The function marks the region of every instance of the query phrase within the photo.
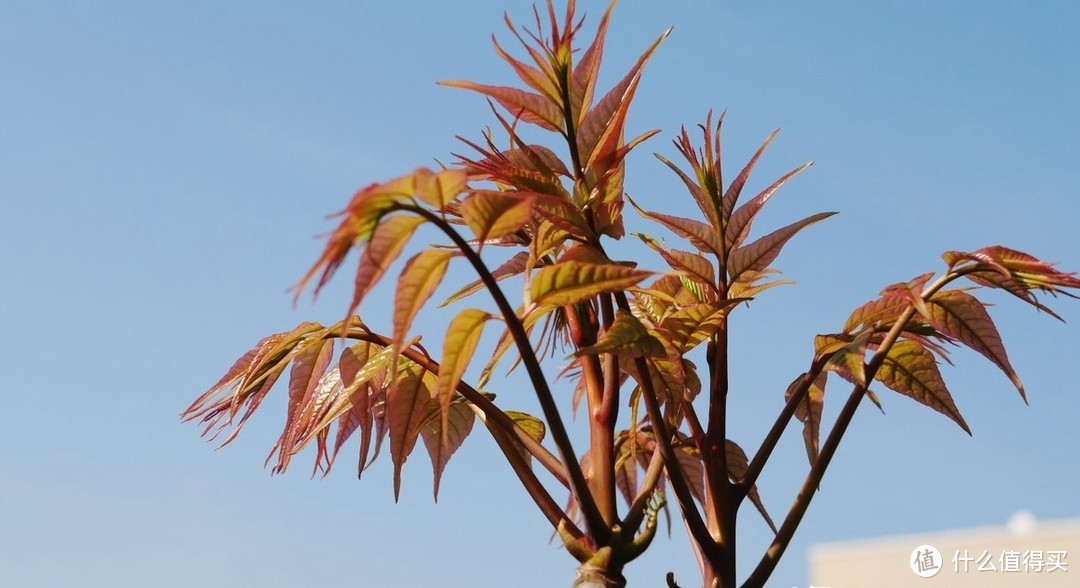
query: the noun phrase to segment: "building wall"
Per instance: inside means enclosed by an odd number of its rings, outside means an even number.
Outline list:
[[[1074,567],[1071,557],[1080,558],[1080,519],[1054,522],[1037,522],[1028,514],[1018,512],[1006,526],[930,533],[899,537],[818,545],[810,549],[810,584],[816,588],[915,587],[1080,587],[1080,569]],[[933,546],[939,555],[933,553],[921,546]],[[930,577],[921,577],[917,570]]]

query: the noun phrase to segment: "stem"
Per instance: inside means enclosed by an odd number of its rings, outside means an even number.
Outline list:
[[[638,357],[634,361],[639,383],[643,390],[642,397],[645,402],[647,413],[653,427],[654,437],[665,464],[665,468],[691,536],[710,556],[714,555],[714,544],[703,519],[695,504],[687,482],[674,452],[673,439],[668,430],[658,403],[656,392],[651,379],[646,360],[642,357]],[[625,292],[619,291],[614,294],[619,308],[626,311],[630,310]]]
[[[645,510],[650,498],[661,478],[664,463],[660,451],[654,451],[649,463],[644,479],[622,523],[622,527],[630,532],[638,529],[644,519]]]
[[[803,376],[802,380],[787,402],[749,464],[747,469],[737,487],[737,500],[741,501],[749,492],[756,482],[765,464],[768,460],[791,419],[814,381],[828,362],[829,357],[820,357],[815,359],[808,373]]]
[[[909,306],[898,318],[879,346],[877,351],[865,365],[865,384],[857,384],[842,409],[816,461],[807,476],[790,510],[772,543],[753,572],[743,584],[744,588],[762,587],[773,571],[790,542],[820,484],[822,478],[865,393],[892,346],[899,338],[907,324],[916,313],[915,306]],[[949,271],[925,289],[921,296],[924,301],[961,274]]]
[[[738,502],[728,472],[726,441],[727,396],[729,391],[728,324],[726,320],[713,336],[709,348],[712,352],[708,427],[704,438],[707,481],[707,495],[706,514],[709,527],[718,545],[721,558],[715,570],[723,586],[734,585],[735,577],[736,542],[735,530]]]
[[[416,213],[435,225],[450,238],[472,265],[501,312],[518,349],[520,356],[532,383],[552,436],[566,470],[571,491],[578,503],[589,535],[598,544],[604,544],[610,533],[590,492],[558,408],[523,324],[509,303],[497,282],[479,256],[452,226],[435,213],[417,206],[401,205],[402,209]]]
[[[614,352],[604,353],[602,370],[603,384],[599,401],[592,409],[590,428],[592,436],[591,454],[593,458],[594,470],[594,494],[601,512],[609,526],[618,520],[615,480],[614,432],[618,414],[619,376],[618,356]],[[606,330],[614,323],[614,313],[611,298],[607,295],[601,295],[600,300],[602,320]]]

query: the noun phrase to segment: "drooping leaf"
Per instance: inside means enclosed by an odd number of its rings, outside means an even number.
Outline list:
[[[1012,367],[997,329],[982,303],[973,296],[960,290],[945,290],[937,293],[925,302],[921,310],[925,315],[926,320],[934,327],[947,335],[960,341],[986,357],[1005,373],[1025,398],[1024,388],[1018,376]]]
[[[812,467],[817,460],[819,450],[820,430],[825,389],[828,372],[823,370],[809,385],[802,399],[796,406],[795,415],[798,420],[803,423],[803,435],[809,461]],[[807,374],[803,374],[792,383],[785,394],[785,401],[788,401],[797,388],[804,384]]]
[[[728,474],[731,480],[735,481],[739,480],[744,476],[749,464],[747,456],[744,450],[734,442],[728,439],[725,444],[728,469]],[[774,523],[766,510],[755,485],[751,487],[747,495],[760,513],[774,534],[778,532]]]
[[[916,342],[908,340],[900,340],[893,344],[874,378],[887,387],[911,398],[949,417],[970,435],[970,429],[958,410],[939,372],[936,361],[931,353]]]
[[[338,227],[332,232],[320,257],[293,288],[298,299],[308,282],[317,274],[321,272],[314,291],[316,296],[329,280],[352,248],[372,238],[377,226],[382,224],[381,219],[399,205],[410,202],[415,192],[415,174],[423,174],[424,170],[418,170],[412,174],[399,177],[384,183],[372,184],[356,193],[346,208],[337,215],[343,217]],[[395,231],[387,231],[383,235],[392,235]],[[399,232],[406,229],[399,227]]]
[[[574,355],[578,357],[585,355],[615,352],[628,357],[635,357],[663,353],[663,346],[651,334],[647,328],[639,319],[629,312],[619,309],[611,326],[601,336],[596,344],[578,350]]]
[[[698,500],[701,504],[705,504],[705,475],[704,466],[700,451],[695,447],[684,444],[675,448],[675,454],[690,491],[694,498]]]
[[[454,317],[447,329],[443,344],[443,352],[437,381],[436,396],[439,402],[442,432],[449,434],[448,420],[450,405],[459,383],[473,356],[481,334],[484,323],[492,317],[489,313],[476,309],[466,309]],[[449,445],[449,439],[445,439],[443,445]]]
[[[432,462],[434,475],[434,486],[433,491],[434,497],[437,503],[440,481],[445,467],[451,457],[462,444],[471,431],[476,417],[471,408],[466,404],[455,404],[450,407],[445,426],[440,419],[431,419],[421,430],[422,437]]]
[[[462,217],[481,243],[489,239],[498,238],[518,230],[532,219],[534,196],[515,193],[485,190],[477,190],[462,202]]]
[[[388,218],[379,224],[367,245],[361,250],[358,268],[354,281],[354,293],[345,317],[351,316],[364,298],[385,274],[389,267],[399,256],[417,228],[425,222],[423,218],[409,215],[400,215]]]
[[[298,439],[301,433],[308,425],[304,418],[333,356],[333,341],[320,338],[307,339],[296,348],[290,372],[288,392],[288,402],[284,430],[268,456],[268,462],[276,451],[278,458],[277,463],[272,471],[279,474],[286,469],[291,457],[296,452]]]
[[[437,410],[437,403],[433,398],[429,374],[420,366],[410,363],[402,368],[396,375],[386,399],[386,409],[389,432],[391,457],[394,465],[393,479],[395,502],[398,498],[400,491],[400,475],[402,466],[410,455],[422,430],[433,410]]]
[[[788,240],[805,227],[836,214],[834,211],[816,214],[777,230],[759,239],[733,251],[729,259],[728,268],[730,279],[734,282],[744,271],[754,271],[766,269],[778,255]]]
[[[395,294],[393,321],[394,334],[393,341],[400,348],[417,313],[430,298],[443,279],[449,262],[457,253],[451,250],[425,249],[411,258],[406,264],[399,277],[398,284]]]
[[[544,440],[546,433],[546,426],[543,421],[527,413],[509,410],[505,412],[517,426],[523,430],[534,440],[539,444]],[[531,461],[531,454],[522,446],[518,445],[519,449],[526,461]]]
[[[562,112],[557,104],[547,97],[542,95],[524,91],[513,87],[486,85],[463,80],[449,80],[440,82],[441,85],[476,91],[492,98],[509,111],[512,115],[551,131],[560,132],[563,128]]]
[[[530,283],[529,291],[532,302],[539,305],[564,305],[575,304],[599,295],[627,288],[639,282],[652,273],[615,264],[597,264],[577,262],[564,262],[542,268],[535,272]]]

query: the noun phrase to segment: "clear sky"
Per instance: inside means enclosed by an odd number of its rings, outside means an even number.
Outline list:
[[[524,587],[567,586],[573,561],[548,541],[546,523],[512,479],[491,441],[478,430],[448,466],[438,505],[432,505],[428,459],[420,449],[407,464],[402,499],[394,505],[387,460],[357,481],[346,456],[329,478],[309,480],[303,458],[284,476],[271,477],[261,464],[283,419],[280,410],[259,415],[232,446],[215,453],[177,414],[260,337],[307,320],[335,321],[343,311],[350,278],[341,276],[317,303],[292,307],[286,290],[318,255],[327,219],[358,187],[448,158],[458,134],[474,137],[492,121],[480,96],[434,85],[439,79],[511,80],[490,49],[490,33],[506,38],[500,15],[529,18],[529,3],[519,1],[262,3],[41,2],[10,0],[0,3],[0,270],[4,283],[0,344],[0,585],[13,587],[500,586],[509,573]],[[939,252],[1002,243],[1080,270],[1080,73],[1079,12],[1070,2],[765,2],[625,0],[615,13],[604,78],[610,85],[664,27],[675,29],[646,71],[629,129],[664,131],[632,158],[627,190],[649,208],[687,214],[693,209],[674,177],[651,158],[652,150],[674,156],[669,140],[682,124],[697,124],[709,108],[728,108],[726,165],[738,167],[773,128],[784,129],[749,186],[758,188],[805,160],[817,163],[774,198],[758,227],[777,226],[824,209],[842,213],[797,238],[777,263],[798,286],[768,292],[733,321],[734,441],[754,449],[781,406],[785,385],[809,364],[813,334],[837,331],[849,311],[889,283],[941,268]],[[1003,375],[977,354],[960,351],[945,375],[975,438],[941,416],[895,394],[883,394],[887,416],[863,406],[775,578],[775,586],[805,586],[807,546],[818,542],[1000,523],[1021,507],[1044,519],[1080,516],[1076,368],[1080,355],[1080,303],[1057,301],[1066,326],[1004,297],[993,312],[1032,403],[1026,407]],[[807,467],[799,430],[793,425],[759,485],[773,516],[781,519]],[[696,571],[679,525],[627,570],[632,584],[658,586],[669,569],[691,587]],[[741,518],[744,574],[770,539],[757,514],[747,509]],[[509,408],[531,408],[529,389],[515,378],[498,394]],[[386,313],[385,290],[361,310],[377,325]],[[604,5],[582,1],[595,22]],[[836,386],[825,410],[838,408]]]

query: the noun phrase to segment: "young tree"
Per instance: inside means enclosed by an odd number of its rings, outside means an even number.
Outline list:
[[[785,405],[753,455],[728,438],[729,314],[778,284],[772,264],[795,233],[835,213],[821,212],[750,240],[753,219],[778,189],[811,164],[800,165],[751,198],[742,198],[747,178],[773,138],[772,134],[725,186],[721,163],[721,115],[701,124],[699,143],[684,128],[674,142],[683,164],[656,157],[677,175],[702,214],[697,220],[644,209],[625,195],[625,156],[657,131],[626,139],[625,122],[645,65],[667,33],[655,40],[614,87],[601,92],[597,82],[612,6],[602,15],[592,40],[578,43],[583,29],[572,0],[560,15],[550,3],[529,30],[507,22],[525,57],[515,57],[496,41],[495,50],[521,80],[521,88],[459,81],[443,83],[486,95],[500,131],[464,143],[470,151],[442,170],[422,169],[360,190],[347,205],[321,256],[296,286],[297,297],[313,282],[316,295],[355,248],[359,254],[352,300],[342,321],[329,326],[309,322],[263,339],[184,412],[183,419],[203,422],[205,433],[229,443],[288,368],[288,401],[283,432],[271,451],[275,472],[285,471],[293,456],[314,442],[316,471],[328,472],[346,441],[358,439],[360,473],[372,463],[387,438],[396,497],[403,463],[421,438],[433,464],[435,490],[450,458],[479,421],[497,443],[509,466],[579,566],[575,586],[624,586],[623,568],[649,547],[668,496],[677,503],[701,569],[704,587],[736,586],[736,512],[749,500],[776,534],[743,586],[763,586],[791,540],[851,420],[865,396],[877,405],[874,382],[934,409],[968,430],[937,368],[951,344],[968,346],[996,364],[1025,395],[990,316],[974,293],[979,288],[1000,289],[1057,318],[1035,295],[1080,288],[1080,280],[1024,253],[1000,246],[944,254],[945,269],[886,287],[878,298],[855,309],[838,332],[816,336],[810,366],[787,387]],[[754,485],[792,417],[801,421],[810,470],[789,512],[774,526]],[[449,296],[443,306],[485,293],[494,306],[478,302],[454,314],[437,356],[412,337],[414,319],[440,287],[452,264],[469,268],[478,278]],[[354,312],[426,224],[450,243],[426,247],[405,261],[398,273],[390,333],[376,333]],[[685,241],[690,249],[673,248],[645,234],[634,234],[668,266],[651,272],[614,252],[624,234],[624,203]],[[504,409],[487,388],[495,369],[508,355],[527,372],[542,413],[536,416]],[[828,375],[845,380],[852,388],[827,436],[820,431]],[[465,380],[488,322],[502,331],[476,381]],[[588,439],[572,439],[559,406],[568,402],[586,407]],[[530,143],[521,128],[527,125],[550,133],[553,145]],[[552,363],[573,386],[570,396],[553,390]],[[512,300],[502,280],[523,278],[524,290]],[[552,484],[544,483],[535,468],[545,469]]]

